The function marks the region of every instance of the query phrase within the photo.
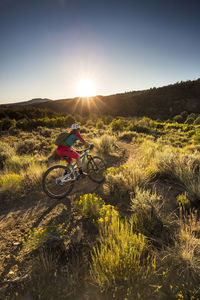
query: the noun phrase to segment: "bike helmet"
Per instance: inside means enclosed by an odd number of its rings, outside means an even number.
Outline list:
[[[76,124],[72,124],[71,127],[72,130],[75,130],[80,129],[80,125]]]

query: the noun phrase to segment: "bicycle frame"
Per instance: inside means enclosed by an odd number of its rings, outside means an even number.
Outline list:
[[[70,161],[69,163],[68,163],[71,168],[71,172],[65,175],[61,178],[60,179],[62,183],[75,181],[78,175],[77,167],[77,163],[72,164]],[[87,148],[80,157],[80,158],[82,161],[82,166],[81,164],[82,168],[83,168],[85,164],[85,159],[89,157],[89,155],[87,151]],[[72,174],[75,175],[74,178],[70,179],[67,178]]]

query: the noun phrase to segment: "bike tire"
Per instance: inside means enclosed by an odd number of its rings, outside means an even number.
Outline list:
[[[44,174],[42,178],[42,186],[45,193],[50,197],[56,199],[61,199],[68,195],[72,190],[74,185],[74,181],[69,182],[60,184],[56,182],[60,179],[59,178],[58,176],[63,177],[65,173],[71,173],[70,169],[66,166],[62,165],[56,165],[51,167],[50,167]],[[70,174],[69,178],[72,179],[74,178],[73,174]]]
[[[104,176],[104,172],[106,169],[106,165],[104,161],[101,157],[97,156],[92,156],[88,161],[87,165],[87,169],[88,177],[93,181],[97,183],[101,183],[103,182],[105,178]]]

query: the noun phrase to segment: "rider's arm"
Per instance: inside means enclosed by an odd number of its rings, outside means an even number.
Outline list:
[[[80,141],[88,146],[91,146],[91,144],[83,139],[79,132],[76,132],[75,135]]]
[[[82,137],[79,132],[76,132],[75,135],[77,138],[78,139],[83,143],[86,144],[88,144]]]

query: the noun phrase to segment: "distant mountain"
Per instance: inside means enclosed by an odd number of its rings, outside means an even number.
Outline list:
[[[184,111],[191,113],[200,113],[200,79],[192,81],[181,82],[158,88],[151,88],[147,90],[137,91],[133,91],[107,96],[97,96],[88,98],[84,98],[62,99],[53,101],[48,99],[35,99],[25,102],[17,103],[16,106],[27,106],[28,105],[36,108],[45,109],[53,113],[64,114],[76,114],[85,115],[94,114],[101,115],[103,114],[115,116],[147,116],[156,119],[158,118],[163,119],[168,119]]]
[[[36,98],[26,101],[15,103],[11,103],[5,105],[7,106],[23,106],[36,104],[45,103],[50,101],[54,101],[53,100],[45,98]]]

